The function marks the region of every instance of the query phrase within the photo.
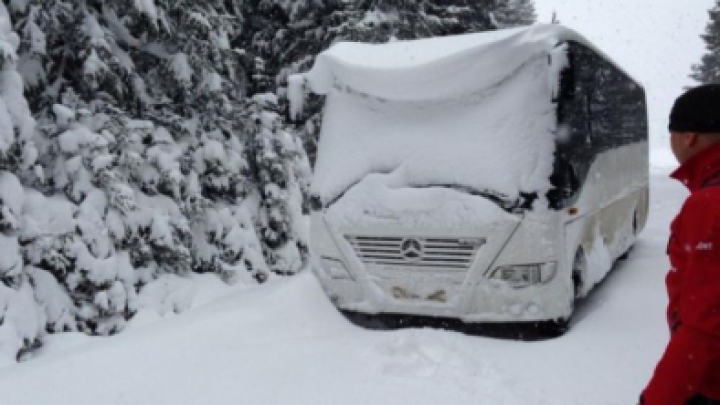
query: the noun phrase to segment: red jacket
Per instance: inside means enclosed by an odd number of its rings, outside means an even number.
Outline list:
[[[672,176],[686,185],[691,193],[672,225],[668,251],[672,268],[668,274],[666,281],[669,298],[667,315],[671,333],[670,341],[643,396],[643,405],[684,405],[695,396],[700,395],[720,401],[720,145],[716,145],[693,157],[679,168]]]

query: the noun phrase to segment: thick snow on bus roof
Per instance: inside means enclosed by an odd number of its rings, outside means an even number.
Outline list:
[[[384,44],[370,44],[347,42],[338,43],[319,55],[312,70],[305,75],[313,92],[324,95],[330,92],[333,85],[341,84],[362,93],[394,100],[422,100],[452,97],[496,85],[530,59],[549,52],[561,42],[572,41],[581,43],[610,59],[577,32],[559,25],[541,25],[471,34],[406,41],[397,41]]]
[[[328,51],[333,57],[343,61],[350,61],[358,67],[363,67],[381,69],[402,69],[420,65],[464,51],[500,42],[527,32],[527,27],[478,33],[400,41],[395,41],[383,44],[369,44],[349,42],[340,42]]]

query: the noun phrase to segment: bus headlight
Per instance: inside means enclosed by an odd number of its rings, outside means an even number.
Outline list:
[[[321,259],[321,265],[327,276],[333,279],[352,279],[352,277],[342,261],[335,259],[323,256]]]
[[[557,263],[553,262],[549,263],[525,265],[512,265],[499,267],[494,270],[490,278],[508,283],[512,288],[523,288],[528,286],[548,283],[555,277],[557,269]]]

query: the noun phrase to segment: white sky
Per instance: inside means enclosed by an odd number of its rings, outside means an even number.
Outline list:
[[[645,86],[649,103],[653,147],[665,147],[668,139],[667,128],[669,111],[676,97],[682,92],[684,87],[693,84],[689,77],[691,65],[698,62],[704,51],[704,44],[699,35],[704,31],[709,18],[707,12],[714,4],[714,0],[535,0],[539,22],[549,22],[555,9],[562,24],[578,31],[610,55]]]

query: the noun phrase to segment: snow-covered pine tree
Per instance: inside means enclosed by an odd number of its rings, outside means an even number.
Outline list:
[[[245,55],[230,46],[230,38],[238,34],[241,27],[234,2],[190,1],[157,1],[154,10],[143,10],[141,15],[134,18],[122,16],[130,32],[139,37],[145,32],[146,38],[134,45],[127,43],[143,82],[144,116],[163,127],[164,158],[158,161],[179,161],[179,175],[166,176],[161,170],[154,174],[155,191],[182,202],[182,211],[190,223],[191,249],[194,271],[215,271],[228,281],[253,277],[257,280],[265,279],[266,267],[251,219],[254,214],[242,202],[249,197],[252,190],[246,163],[242,155],[245,148],[244,124],[241,119],[246,85],[244,71]],[[156,18],[157,25],[147,26],[148,13]]]
[[[144,191],[153,188],[152,161],[142,154],[155,146],[147,138],[148,125],[135,126],[122,107],[131,113],[136,102],[138,78],[133,70],[133,63],[109,30],[101,25],[101,14],[84,2],[73,4],[61,2],[14,2],[24,36],[22,55],[32,101],[40,124],[36,140],[42,152],[40,162],[45,170],[37,174],[34,185],[50,198],[44,202],[57,207],[53,216],[46,216],[40,208],[35,214],[43,221],[58,222],[57,218],[70,216],[74,223],[66,227],[22,231],[27,255],[37,274],[42,270],[49,272],[64,289],[73,305],[56,311],[76,320],[76,326],[48,318],[50,330],[76,329],[95,334],[108,334],[121,330],[125,320],[134,312],[135,283],[149,280],[160,268],[178,273],[190,268],[190,258],[183,234],[189,235],[182,217],[165,209],[165,205],[147,197]],[[65,203],[58,201],[61,195],[66,198]],[[43,200],[43,195],[37,195],[34,200]]]
[[[208,233],[196,232],[204,216],[196,211],[200,206],[212,211],[226,205],[235,205],[249,194],[247,166],[241,158],[245,140],[241,138],[243,125],[239,119],[246,84],[243,65],[246,55],[230,47],[230,39],[241,30],[237,1],[78,1],[70,8],[67,3],[32,1],[18,12],[29,16],[24,22],[28,52],[27,63],[46,90],[38,99],[48,98],[55,103],[57,97],[53,87],[82,88],[93,87],[80,95],[85,102],[106,104],[125,115],[112,132],[120,143],[140,136],[140,142],[132,141],[148,148],[136,147],[121,157],[120,163],[128,163],[125,169],[138,171],[128,178],[138,198],[166,202],[155,208],[169,212],[173,203],[192,222],[191,243],[192,266],[197,271],[217,270],[222,251],[211,252],[198,248],[216,237]],[[246,238],[248,245],[242,249],[256,262],[255,269],[264,267],[250,252],[261,247],[251,245],[252,238]],[[64,43],[68,32],[79,32],[84,42],[73,45]],[[83,71],[61,69],[68,63],[65,54],[78,59],[69,63],[86,67]],[[178,241],[174,247],[185,246],[183,232],[174,232]],[[177,260],[164,260],[167,267],[176,267]],[[131,131],[145,134],[125,134],[129,122]],[[144,250],[158,250],[157,246],[140,247]],[[42,41],[53,46],[31,46]],[[166,253],[175,251],[179,253],[182,249],[166,249]],[[129,148],[117,147],[117,153]]]
[[[363,0],[341,8],[338,17],[342,17],[329,30],[335,34],[334,39],[379,43],[394,39],[403,40],[483,31],[494,28],[489,15],[493,8],[492,0],[450,0],[440,1],[418,0]]]
[[[48,329],[52,331],[78,330],[93,334],[111,334],[122,330],[126,319],[136,310],[136,284],[138,277],[131,263],[131,252],[124,249],[122,241],[127,233],[140,233],[142,228],[151,228],[152,223],[162,220],[162,216],[155,212],[146,211],[142,221],[140,215],[133,216],[132,190],[118,170],[117,157],[112,154],[117,141],[104,127],[110,116],[96,112],[69,89],[63,95],[61,104],[54,104],[52,114],[39,116],[36,140],[40,153],[39,163],[44,167],[35,180],[36,187],[43,192],[30,191],[27,207],[27,224],[21,232],[26,258],[37,276],[48,272],[62,288],[52,287],[53,291],[64,290],[68,298],[55,298],[54,306],[49,304]],[[158,240],[159,236],[151,233],[147,239]],[[45,275],[46,284],[52,281]]]
[[[135,57],[141,70],[148,72],[146,81],[155,85],[148,86],[147,95],[154,101],[147,113],[151,119],[170,128],[176,140],[182,145],[181,168],[185,177],[183,191],[185,211],[191,222],[193,240],[192,249],[195,271],[216,271],[226,280],[248,279],[265,280],[268,267],[262,255],[262,247],[253,224],[253,218],[259,215],[254,193],[258,193],[259,187],[253,183],[245,153],[252,138],[246,118],[246,67],[248,56],[230,45],[230,38],[238,36],[242,28],[238,2],[189,0],[185,1],[168,1],[157,3],[168,30],[159,32],[157,50]]]
[[[37,155],[32,139],[35,124],[23,93],[23,81],[17,70],[18,57],[16,53],[20,41],[18,35],[12,31],[10,16],[4,4],[0,4],[0,364],[11,362],[39,344],[45,328],[44,310],[36,304],[32,278],[23,258],[18,236],[24,222],[25,191],[19,179],[28,173],[34,166]]]
[[[260,206],[259,227],[268,263],[275,272],[283,274],[292,274],[299,270],[307,253],[308,239],[303,218],[304,197],[309,191],[310,170],[308,161],[299,139],[284,130],[281,117],[277,112],[277,97],[271,93],[254,95],[248,109],[253,139],[249,152],[251,164],[261,198]]]
[[[48,329],[53,331],[70,329],[105,334],[120,330],[126,318],[134,313],[136,289],[165,272],[215,271],[228,280],[263,280],[268,270],[253,223],[258,214],[253,184],[244,155],[249,138],[243,118],[245,94],[244,53],[230,46],[230,38],[240,33],[239,1],[133,1],[75,0],[71,1],[17,0],[10,2],[22,37],[19,62],[26,80],[27,93],[40,124],[35,139],[41,152],[40,166],[27,181],[41,192],[32,192],[27,209],[35,226],[23,228],[20,233],[31,271],[44,281],[41,289],[50,295],[43,302],[48,312]],[[50,226],[41,226],[55,218],[69,219]]]
[[[495,28],[490,18],[494,0],[448,0],[440,1],[418,0],[366,0],[354,1],[332,0],[298,1],[278,0],[260,0],[256,2],[245,2],[243,12],[249,28],[238,39],[242,48],[254,50],[256,58],[254,75],[255,83],[250,88],[251,94],[274,90],[273,85],[280,87],[280,96],[290,74],[308,70],[312,66],[315,56],[336,41],[341,40],[380,43],[395,39],[411,39],[483,31]]]
[[[537,20],[537,16],[534,3],[534,0],[498,0],[493,16],[498,28],[508,28],[517,27],[534,24]]]
[[[693,64],[691,78],[701,84],[720,83],[720,1],[716,1],[716,4],[709,11],[709,21],[706,28],[705,33],[701,36],[705,43],[706,51],[699,64]]]

